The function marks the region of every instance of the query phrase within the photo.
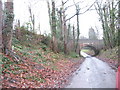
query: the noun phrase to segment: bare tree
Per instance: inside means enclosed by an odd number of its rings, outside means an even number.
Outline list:
[[[67,41],[68,43],[71,38],[71,24],[69,22],[67,30],[68,31],[67,36],[68,41],[67,39]]]
[[[41,36],[41,31],[40,26],[41,28],[40,24],[40,22],[38,28],[40,34]]]
[[[0,52],[2,52],[2,1],[0,0]]]
[[[74,51],[75,49],[75,26],[73,24],[73,41]]]
[[[79,41],[80,35],[79,22],[79,12],[80,10],[79,5],[74,5],[76,6],[76,10],[77,20],[77,38],[75,50],[77,53],[77,49],[79,48]]]
[[[5,16],[4,24],[4,28],[2,34],[3,32],[3,51],[5,54],[9,54],[9,50],[10,52],[12,49],[12,38],[13,24],[13,17],[14,19],[13,11],[13,0],[7,0],[7,2],[5,2],[5,9],[4,18]]]
[[[93,39],[93,40],[97,39],[97,36],[95,30],[91,27],[89,30],[88,36],[89,34],[89,39]]]
[[[81,14],[83,14],[90,10],[96,2],[96,1],[88,7],[84,12],[79,12],[79,16]],[[73,18],[78,14],[76,12],[75,14],[65,20],[67,21]],[[75,1],[73,5],[70,6],[76,5],[80,3],[82,1],[76,3],[75,4]]]
[[[100,19],[102,23],[103,33],[103,37],[105,45],[109,48],[112,48],[116,46],[117,38],[117,34],[118,36],[116,25],[117,25],[116,20],[117,22],[116,16],[117,18],[116,13],[117,9],[115,7],[117,6],[115,4],[117,3],[113,0],[112,2],[110,1],[108,1],[102,5],[102,3],[98,2],[97,1],[95,7],[100,17]]]
[[[117,43],[119,47],[120,45],[120,0],[118,2],[118,36]],[[118,48],[118,58],[119,58],[120,58],[120,54],[119,56],[120,50]],[[118,60],[118,66],[120,66],[120,62],[119,59]]]
[[[57,37],[56,39],[57,35],[56,37],[57,33],[57,30],[56,30],[58,26],[57,25],[58,21],[57,23],[57,16],[59,19],[58,18],[59,22],[59,25],[60,23],[59,27],[61,31],[61,36],[60,40],[62,40],[64,44],[64,52],[66,55],[67,51],[67,36],[68,32],[67,32],[66,17],[64,7],[64,6],[67,2],[68,0],[65,2],[62,1],[62,6],[59,11],[56,10],[55,4],[54,0],[52,0],[52,15],[50,11],[51,11],[49,2],[47,0],[48,8],[49,19],[50,23],[49,21],[50,24],[52,36],[52,48],[53,46],[52,50],[55,51],[55,47],[57,50]],[[57,13],[55,12],[57,11]]]
[[[67,31],[66,20],[66,16],[64,8],[64,6],[66,2],[63,2],[62,0],[63,13],[63,25],[62,23],[63,27],[62,25],[63,29],[63,33],[64,39],[63,37],[64,43],[64,53],[67,54]]]
[[[51,21],[52,29],[52,50],[55,52],[57,52],[57,45],[56,32],[56,16],[55,5],[55,1],[52,1],[52,23]]]
[[[74,30],[73,34],[74,32],[75,47],[74,47],[76,52],[78,51],[76,50],[80,47],[77,45],[79,45],[78,41],[79,41],[80,34],[79,25],[79,15],[81,14],[80,11],[79,5],[78,4],[82,1],[80,1],[76,3],[74,1],[74,4],[69,6],[66,6],[66,4],[69,0],[64,1],[62,0],[62,4],[59,6],[60,8],[59,10],[58,8],[54,11],[57,11],[57,13],[55,17],[57,18],[59,22],[59,26],[55,26],[57,27],[56,28],[61,30],[60,38],[61,36],[60,40],[63,42],[64,52],[66,55],[68,52],[67,47],[69,40],[68,41],[69,37],[68,35],[70,34],[70,29],[69,24],[67,27],[67,21],[71,21],[69,20],[71,19],[75,16],[77,17],[77,22],[76,20],[77,24],[77,33],[75,33],[75,27],[74,26]],[[76,11],[75,15],[69,18],[67,19],[66,11],[71,7],[74,6],[76,7]],[[53,16],[53,13],[51,17],[51,10],[49,2],[47,0],[48,7],[49,19],[52,32],[53,33],[52,25],[53,21],[54,20],[50,18]],[[89,11],[89,9],[93,6],[94,2],[86,11],[82,13],[82,14],[88,11]],[[77,35],[77,37],[76,35],[77,39],[75,39],[75,34]],[[58,25],[58,21],[57,24]]]
[[[63,13],[63,8],[61,7],[59,11],[57,8],[57,14],[58,12],[57,17],[58,15],[58,21],[60,33],[60,40],[63,41],[63,36],[64,38],[63,33],[64,35],[63,28],[63,15],[62,11]]]
[[[52,29],[52,28],[51,22],[52,24],[51,16],[51,10],[49,1],[47,0],[48,9],[49,19],[50,29]]]
[[[66,11],[69,7],[74,6],[76,7],[76,13],[74,15],[67,19],[65,19],[65,23],[69,20],[75,17],[76,15],[77,17],[77,22],[76,20],[77,24],[77,39],[75,39],[75,52],[76,52],[80,49],[79,44],[80,33],[79,22],[79,15],[82,14],[83,14],[90,10],[93,5],[94,5],[96,1],[91,5],[90,4],[90,8],[89,6],[85,11],[81,13],[80,10],[80,8],[78,4],[82,1],[75,3],[75,1],[73,0],[74,4],[69,6],[65,8]]]
[[[30,17],[30,18],[32,25],[32,31],[35,32],[35,15],[33,14],[31,6],[28,6]]]
[[[51,9],[49,1],[47,1],[48,9],[49,18],[49,22],[50,26],[52,39],[51,42],[51,46],[50,46],[52,50],[56,53],[58,50],[57,40],[56,35],[57,34],[56,31],[57,27],[56,20],[56,11],[55,2],[56,1],[52,0],[52,5],[51,3],[52,7]]]
[[[100,39],[100,34],[99,30],[97,26],[95,26],[96,36],[97,34],[97,39]]]
[[[118,1],[118,46],[120,46],[120,1]],[[120,55],[119,56],[120,58]]]
[[[16,38],[20,40],[21,38],[21,33],[20,24],[20,20],[17,20],[17,24],[15,30]]]

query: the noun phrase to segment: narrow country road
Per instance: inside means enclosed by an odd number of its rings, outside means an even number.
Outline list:
[[[108,64],[94,57],[90,57],[90,56],[83,52],[81,52],[82,56],[87,58],[85,60],[83,63],[79,68],[74,74],[74,76],[71,81],[71,83],[65,88],[115,88],[116,84],[116,78],[115,71],[108,66]]]

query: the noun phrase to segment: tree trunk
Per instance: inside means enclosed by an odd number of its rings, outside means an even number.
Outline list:
[[[13,12],[13,4],[12,0],[10,1],[8,0],[8,2],[5,2],[5,13],[4,17],[5,17],[4,23],[3,36],[3,51],[4,53],[9,55],[9,51],[13,50],[12,49],[12,33],[13,29],[12,31],[13,27],[13,17],[14,19]]]
[[[75,52],[77,52],[77,49],[79,52],[78,48],[79,50],[79,38],[80,34],[79,27],[79,6],[76,6],[77,19],[77,39],[76,43]]]
[[[56,33],[56,20],[55,7],[55,3],[56,2],[52,1],[52,49],[56,54],[57,50],[57,46]]]
[[[60,13],[60,24],[61,36],[60,40],[63,41],[63,15],[62,14],[63,8],[60,8],[59,15]]]
[[[118,40],[117,41],[119,47],[120,45],[120,1],[117,2],[119,2],[118,7]],[[118,64],[120,67],[120,51],[118,46]]]
[[[65,12],[63,15],[63,26],[64,30],[63,28],[64,32],[64,53],[67,54],[67,28],[65,20]]]
[[[120,2],[119,0],[118,9],[118,25],[120,31]]]
[[[17,26],[15,31],[16,35],[16,38],[19,40],[21,40],[21,33],[20,24],[20,20],[17,21]]]
[[[30,6],[28,8],[29,10],[30,18],[32,25],[32,32],[35,33],[35,17],[33,13],[32,14],[32,10]]]
[[[48,8],[49,20],[50,28],[52,31],[52,23],[51,14],[50,10],[51,12],[49,1],[47,1]]]
[[[63,25],[62,23],[63,31],[63,36],[64,48],[64,53],[67,54],[67,32],[66,19],[64,8],[64,2],[62,0],[63,13]]]
[[[75,28],[73,24],[73,43],[74,53],[75,51]]]
[[[115,47],[117,43],[116,27],[116,10],[117,10],[115,6],[117,6],[113,4],[115,4],[115,1],[113,0],[112,2],[110,1],[106,1],[107,5],[102,6],[98,3],[100,2],[97,2],[97,7],[99,7],[95,9],[98,10],[98,13],[102,22],[103,32],[103,36],[104,42],[106,47],[111,48]]]
[[[70,39],[70,36],[71,26],[69,22],[68,27],[67,32],[68,30],[67,37],[67,43],[68,43]]]
[[[2,4],[1,0],[0,1],[0,52],[2,52]]]
[[[33,18],[32,22],[33,26],[33,31],[35,34],[35,15],[33,13]]]
[[[118,7],[118,46],[120,46],[120,1],[117,2],[119,2]],[[120,51],[120,50],[119,49],[119,51]],[[119,54],[119,56],[120,56],[120,55]]]

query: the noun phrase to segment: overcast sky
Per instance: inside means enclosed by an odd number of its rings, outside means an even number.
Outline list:
[[[46,0],[14,0],[14,7],[15,19],[19,19],[21,22],[21,24],[25,24],[24,23],[29,21],[28,5],[30,1],[32,7],[32,11],[34,12],[36,19],[35,18],[36,22],[36,29],[37,29],[39,22],[40,24],[40,28],[42,33],[46,32],[49,33],[50,33],[49,20],[48,14],[48,10]],[[100,37],[102,37],[102,33],[101,24],[99,21],[99,17],[96,12],[95,10],[91,10],[93,11],[89,11],[84,14],[80,14],[79,16],[80,24],[80,32],[82,36],[84,36],[88,37],[88,34],[89,28],[93,27],[93,29],[96,25],[98,28],[100,33]],[[85,2],[79,3],[80,8],[81,8],[80,12],[84,12],[95,0],[82,0]],[[69,8],[66,13],[67,15],[66,19],[67,18],[68,18],[75,14],[76,10],[75,12],[75,6],[73,6]],[[61,4],[61,0],[56,0],[56,5],[59,9],[59,7]],[[74,17],[70,22],[71,24],[75,24],[76,26],[76,17]],[[73,0],[70,0],[66,3],[66,6],[72,5],[73,4]],[[83,1],[81,0],[74,0],[76,2]],[[67,1],[65,0],[64,0],[62,1]],[[35,2],[38,1],[37,3]]]

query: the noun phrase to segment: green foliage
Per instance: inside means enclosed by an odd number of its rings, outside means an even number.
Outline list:
[[[41,63],[46,64],[47,62],[47,60],[46,59],[40,51],[39,51],[35,53],[34,52],[35,57],[31,59],[35,60],[33,61],[39,63],[40,64]],[[37,56],[36,57],[36,55],[37,55]]]
[[[34,54],[39,55],[37,56],[42,57],[42,54],[38,52]]]
[[[115,7],[118,5],[118,2],[114,0],[112,2],[110,1],[106,1],[103,5],[98,2],[96,2],[96,10],[97,10],[100,17],[100,19],[102,23],[103,32],[103,36],[104,42],[107,48],[112,48],[116,46],[117,44],[117,40],[118,30],[118,26],[117,21],[119,24],[118,20],[119,22],[118,18],[119,20],[119,14],[118,16],[119,12],[118,8]],[[105,4],[107,5],[104,5]]]
[[[23,47],[19,45],[15,45],[17,46],[13,46],[18,49],[23,49]]]
[[[4,66],[2,69],[3,72],[4,70],[4,73],[9,73],[11,72],[8,72],[8,70],[11,71],[10,66],[16,63],[12,61],[8,58],[3,56],[2,58],[2,62]],[[6,70],[7,70],[7,71],[6,71]]]
[[[58,68],[56,66],[52,65],[51,69],[54,70],[58,70]]]
[[[19,41],[21,41],[22,42],[22,44],[25,44],[31,47],[30,44],[37,44],[37,43],[40,43],[43,36],[42,35],[38,35],[28,30],[28,28],[25,26],[19,27],[20,28],[20,32],[19,33],[22,35],[21,37],[19,38]],[[15,36],[16,38],[17,36]],[[17,34],[16,34],[17,35]],[[28,44],[29,43],[29,44]]]
[[[47,49],[47,45],[46,47],[45,45],[41,47],[45,52]]]
[[[21,26],[20,29],[20,30],[25,31],[29,29],[25,26]]]
[[[20,44],[20,41],[17,39],[13,37],[12,41],[13,45],[18,44]]]
[[[58,43],[58,50],[61,52],[65,51],[64,50],[64,43],[63,42],[59,40]]]
[[[41,60],[43,61],[40,63],[47,64],[47,60],[45,58]]]
[[[46,81],[44,79],[36,76],[29,76],[24,79],[27,79],[36,81],[40,81],[38,82],[44,83]]]
[[[3,56],[4,55],[0,54],[0,64],[2,64],[2,60]]]
[[[59,56],[55,54],[51,56],[53,57],[51,58],[58,59],[59,59]]]
[[[14,62],[11,62],[9,58],[6,57],[2,57],[2,62],[5,64],[10,64]]]
[[[59,41],[60,39],[62,36],[61,37],[62,33],[61,35],[61,29],[58,28],[56,31],[56,37]]]
[[[36,62],[40,64],[42,62],[39,61],[39,57],[36,57],[32,58],[34,62]]]
[[[41,42],[46,45],[49,46],[51,38],[50,36],[45,36],[42,40]]]
[[[31,53],[23,51],[22,54],[23,52],[23,56],[27,56],[32,54]]]
[[[70,54],[69,55],[73,58],[78,58],[79,56],[80,55],[74,52],[70,52]]]

